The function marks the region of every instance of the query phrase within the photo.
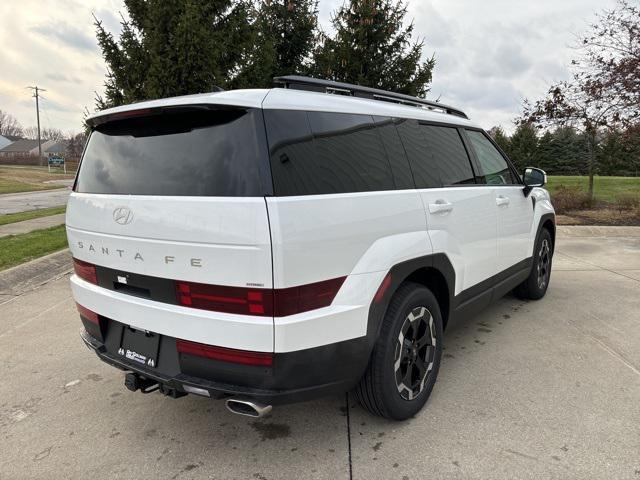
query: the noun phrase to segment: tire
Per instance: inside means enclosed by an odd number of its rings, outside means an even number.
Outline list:
[[[443,323],[438,302],[430,290],[419,284],[407,282],[401,285],[391,300],[387,311],[367,369],[355,389],[356,396],[360,404],[372,414],[395,420],[404,420],[413,416],[421,410],[431,393],[438,373],[442,352]]]
[[[519,298],[524,299],[537,300],[543,298],[549,285],[552,265],[553,244],[550,232],[545,228],[543,228],[534,248],[533,263],[529,277],[514,289],[514,294]]]

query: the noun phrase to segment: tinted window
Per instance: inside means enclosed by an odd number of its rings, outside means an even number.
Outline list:
[[[494,185],[507,184],[514,184],[518,183],[515,179],[505,159],[490,141],[485,136],[482,132],[468,130],[467,133],[485,178],[486,183]]]
[[[222,111],[192,110],[187,112],[135,118],[111,122],[97,127],[90,136],[77,179],[76,191],[88,193],[187,196],[260,196],[264,194],[260,179],[261,162],[266,161],[266,145],[260,111],[235,109]]]
[[[394,189],[394,184],[389,163],[383,146],[370,116],[319,112],[308,112],[305,120],[303,112],[281,111],[266,111],[265,116],[271,153],[271,162],[275,193],[280,196],[322,194],[385,190]]]
[[[403,119],[398,122],[397,126],[397,130],[400,137],[409,160],[415,183],[416,188],[431,188],[441,186],[437,167],[434,163],[432,155],[425,137],[417,121]]]
[[[412,174],[404,148],[396,128],[396,124],[400,121],[387,117],[380,117],[374,116],[374,121],[381,140],[384,146],[393,175],[396,189],[411,189],[415,188]]]
[[[421,125],[420,128],[424,133],[434,161],[438,168],[441,180],[443,185],[470,184],[474,184],[475,182],[473,170],[462,140],[456,128],[448,127],[425,125]]]

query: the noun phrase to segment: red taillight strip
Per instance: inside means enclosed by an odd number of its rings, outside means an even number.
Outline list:
[[[77,275],[84,280],[97,285],[97,276],[96,269],[95,265],[73,258],[73,262],[74,270]]]
[[[180,339],[176,339],[176,346],[179,353],[187,354],[196,356],[225,362],[242,364],[246,365],[263,366],[271,367],[273,364],[273,354],[266,352],[258,352],[239,350],[208,345]]]
[[[183,306],[219,312],[249,315],[283,317],[324,307],[330,305],[347,277],[340,277],[334,279],[293,287],[281,289],[261,289],[212,285],[180,281],[176,281],[176,292],[178,303]]]
[[[98,314],[81,305],[77,303],[76,302],[77,309],[80,315],[88,320],[93,323],[99,325],[100,323]]]

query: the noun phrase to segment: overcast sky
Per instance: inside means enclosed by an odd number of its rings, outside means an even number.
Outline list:
[[[585,30],[597,11],[614,6],[614,0],[409,0],[408,20],[414,19],[416,36],[425,39],[425,56],[435,55],[437,61],[430,97],[461,108],[486,129],[496,124],[512,130],[512,120],[519,113],[522,99],[541,96],[550,83],[568,77],[567,65],[575,52],[570,48],[575,42],[575,35]],[[102,92],[105,67],[95,40],[92,12],[112,31],[119,31],[119,12],[124,12],[122,0],[3,0],[0,5],[0,109],[16,116],[23,126],[36,125],[34,100],[26,86],[37,85],[46,89],[41,104],[41,124],[46,127],[56,127],[65,131],[77,131],[81,128],[82,112],[85,106],[93,111],[95,91]],[[331,13],[342,0],[320,0],[320,24],[327,30]]]

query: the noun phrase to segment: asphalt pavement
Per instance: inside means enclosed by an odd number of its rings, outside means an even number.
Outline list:
[[[444,358],[433,394],[423,411],[410,421],[396,423],[373,417],[344,395],[274,409],[271,416],[258,421],[228,413],[221,402],[193,396],[173,400],[156,393],[145,395],[125,390],[122,373],[104,364],[84,347],[79,337],[80,322],[70,295],[67,275],[40,286],[24,286],[28,293],[13,291],[0,298],[0,479],[49,478],[290,479],[458,479],[640,479],[640,236],[637,229],[609,236],[606,231],[569,230],[560,233],[549,292],[540,302],[524,302],[509,295],[471,321],[446,332]]]
[[[71,190],[69,187],[63,187],[50,190],[46,190],[31,192],[26,192],[10,194],[4,194],[0,195],[0,215],[53,207],[65,205]]]

